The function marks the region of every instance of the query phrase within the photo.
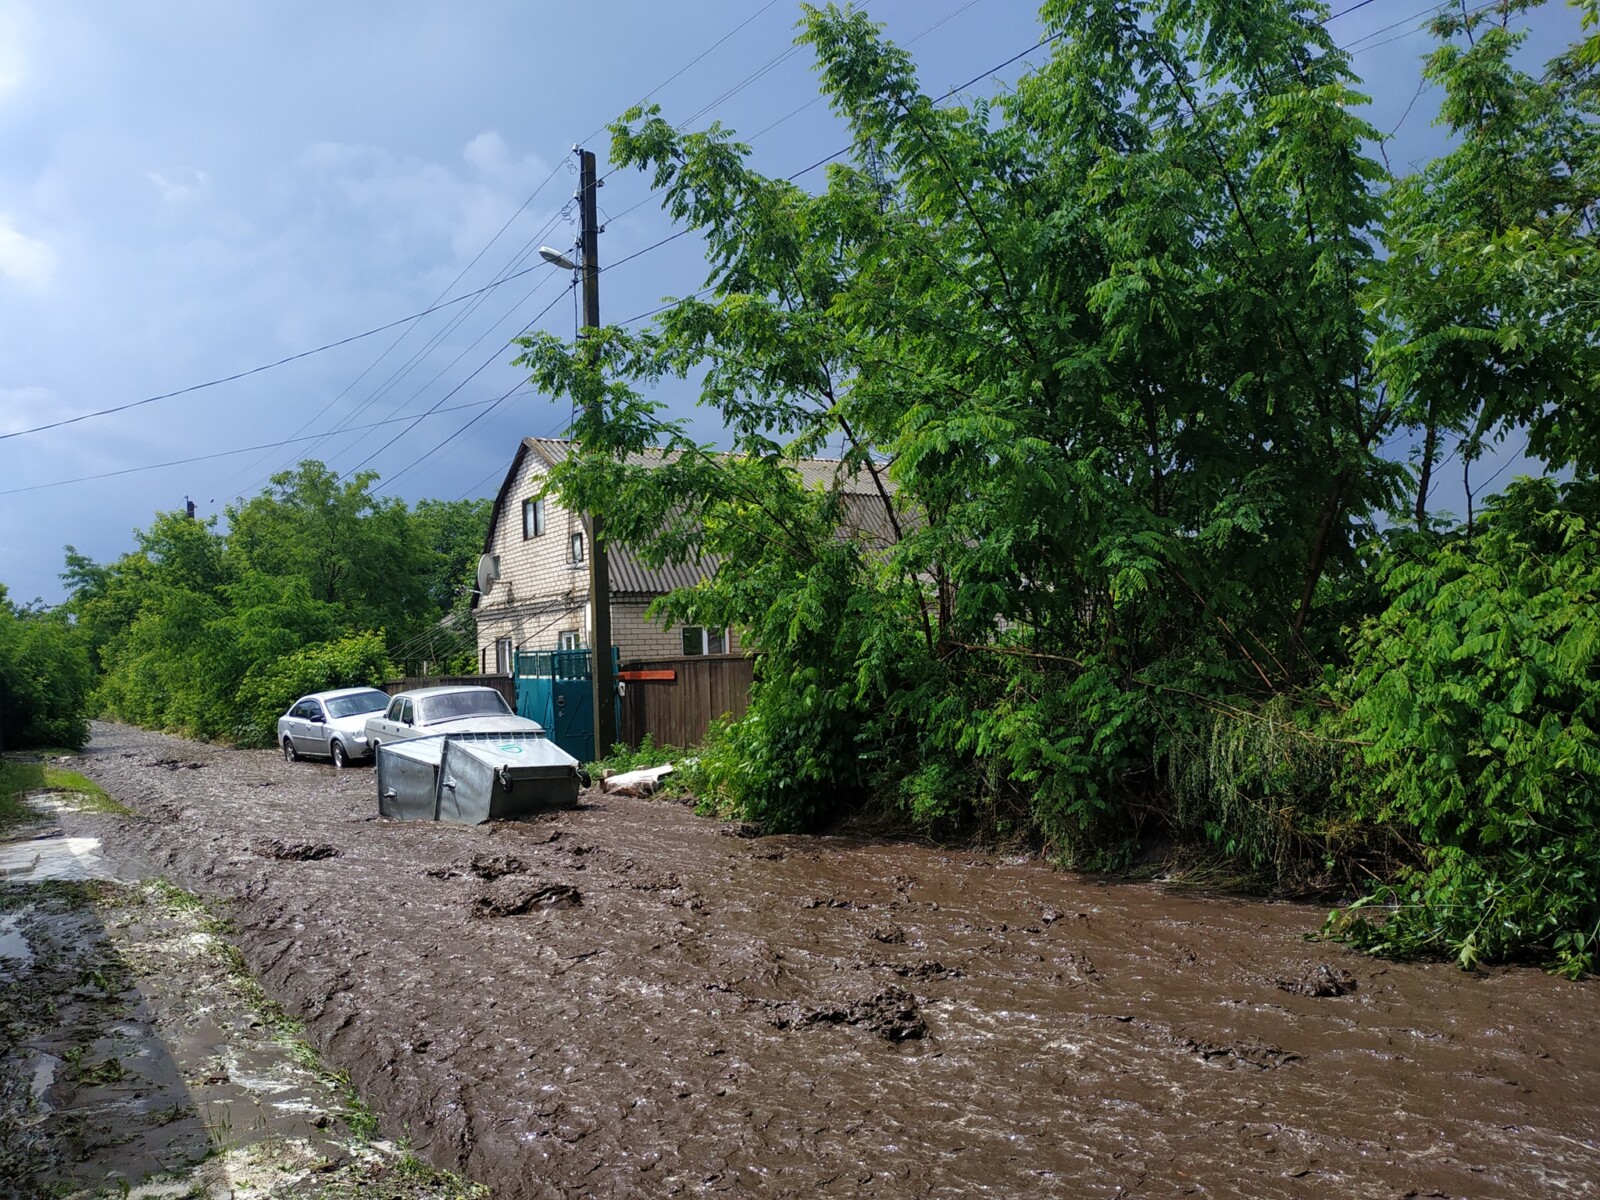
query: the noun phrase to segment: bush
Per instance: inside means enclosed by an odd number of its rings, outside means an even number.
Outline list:
[[[87,652],[72,628],[49,614],[13,610],[0,587],[0,748],[15,749],[27,747],[81,747],[88,739],[87,700],[91,687],[92,675]]]
[[[1569,976],[1594,970],[1600,935],[1600,750],[1595,733],[1600,716],[1600,509],[1594,484],[1558,488],[1547,480],[1514,483],[1474,534],[1453,538],[1420,555],[1392,553],[1381,569],[1388,609],[1360,629],[1352,671],[1341,687],[1350,733],[1364,744],[1360,798],[1365,815],[1396,827],[1416,843],[1418,861],[1395,881],[1330,919],[1330,931],[1368,949],[1393,954],[1450,953],[1463,965],[1544,956]]]
[[[395,668],[388,656],[382,633],[366,632],[306,647],[283,658],[268,660],[250,668],[238,689],[239,719],[233,732],[236,742],[249,746],[270,746],[275,740],[276,720],[296,699],[309,693],[351,686],[370,686],[395,674]]]

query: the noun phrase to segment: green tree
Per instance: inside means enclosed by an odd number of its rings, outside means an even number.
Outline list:
[[[1580,45],[1537,78],[1518,68],[1513,57],[1527,35],[1512,28],[1511,19],[1540,6],[1544,0],[1508,0],[1435,19],[1440,45],[1427,59],[1423,77],[1444,90],[1440,119],[1456,148],[1392,187],[1383,240],[1389,253],[1371,300],[1381,325],[1372,360],[1408,424],[1423,428],[1413,517],[1425,528],[1427,497],[1445,438],[1453,434],[1469,462],[1487,440],[1526,440],[1526,449],[1552,466],[1591,475],[1600,465],[1600,341],[1594,336],[1594,314],[1600,302],[1600,246],[1596,243],[1600,169],[1600,96]],[[1599,34],[1585,43],[1592,58]]]
[[[573,354],[550,337],[529,340],[525,361],[542,387],[575,397],[584,452],[553,476],[571,502],[605,506],[615,538],[656,559],[706,554],[737,567],[663,605],[682,619],[742,625],[764,654],[750,718],[731,731],[725,784],[738,805],[777,824],[815,823],[866,789],[900,797],[927,818],[1019,821],[1078,858],[1123,839],[1150,808],[1171,751],[1227,705],[1294,691],[1338,632],[1341,590],[1375,512],[1393,500],[1404,473],[1376,455],[1393,417],[1370,373],[1363,291],[1374,271],[1375,179],[1348,62],[1304,3],[1055,0],[1042,11],[1051,59],[997,101],[942,107],[919,89],[911,62],[858,11],[806,7],[801,37],[816,52],[824,93],[853,130],[853,161],[831,167],[821,194],[757,174],[727,130],[681,133],[654,109],[633,110],[614,129],[613,160],[645,169],[671,215],[706,237],[710,294],[677,302],[642,333],[606,330]],[[701,402],[722,417],[735,457],[717,457],[640,395],[659,376],[704,371]],[[837,445],[852,487],[807,487],[788,465]],[[659,443],[666,465],[640,470],[630,457]]]
[[[445,506],[420,523],[398,501],[374,499],[371,475],[342,484],[319,464],[309,462],[279,477],[259,496],[229,511],[229,531],[179,513],[159,513],[148,529],[136,531],[137,550],[101,566],[68,546],[65,579],[73,593],[65,608],[100,674],[94,702],[105,712],[129,721],[202,737],[261,742],[263,705],[278,704],[280,691],[309,676],[370,685],[389,667],[382,649],[387,621],[396,639],[430,626],[441,617],[430,592],[446,590],[441,576],[467,553],[457,543],[482,538],[471,507]]]
[[[236,571],[304,579],[311,599],[334,606],[345,622],[359,628],[386,628],[397,640],[425,626],[430,618],[427,593],[431,549],[414,536],[409,515],[401,502],[372,496],[377,474],[363,471],[344,483],[321,463],[306,460],[293,471],[277,474],[263,493],[227,510],[229,529],[227,549]]]
[[[89,660],[82,641],[61,612],[19,608],[9,601],[5,586],[0,583],[0,748],[47,747],[79,747],[88,739],[87,704],[92,680]]]
[[[1418,846],[1418,862],[1352,909],[1334,916],[1330,928],[1357,943],[1390,953],[1450,953],[1464,964],[1538,955],[1553,959],[1570,975],[1595,970],[1600,931],[1600,706],[1600,486],[1524,480],[1496,500],[1475,534],[1453,536],[1418,554],[1392,554],[1381,569],[1387,608],[1360,630],[1352,671],[1339,685],[1347,730],[1362,743],[1366,773],[1355,777],[1357,804],[1366,815]]]

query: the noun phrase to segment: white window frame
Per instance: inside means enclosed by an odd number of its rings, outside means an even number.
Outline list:
[[[681,646],[684,657],[727,654],[730,643],[728,628],[714,629],[695,626],[683,626],[681,630]],[[714,635],[720,644],[720,649],[711,649]]]
[[[525,499],[523,505],[523,539],[527,540],[542,535],[546,529],[545,511],[543,498],[536,497]],[[530,515],[532,520],[530,529]]]
[[[580,532],[574,532],[570,535],[568,544],[569,562],[574,567],[582,566],[585,561],[585,553],[584,534]]]
[[[558,651],[576,651],[582,649],[582,636],[579,630],[566,630],[558,633],[557,647]]]
[[[509,636],[495,639],[496,667],[496,673],[508,675],[513,674],[514,664],[514,653],[512,640]]]

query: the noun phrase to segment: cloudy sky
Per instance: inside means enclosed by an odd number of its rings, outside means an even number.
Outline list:
[[[377,470],[384,490],[409,501],[493,494],[521,435],[560,433],[566,412],[517,389],[506,341],[527,323],[566,334],[576,318],[566,273],[543,267],[412,322],[408,316],[527,268],[540,242],[567,247],[575,238],[570,147],[581,141],[605,158],[604,123],[649,93],[674,121],[719,119],[753,140],[757,167],[784,176],[841,148],[847,139],[816,94],[809,57],[793,50],[795,0],[612,0],[608,3],[270,0],[0,0],[0,577],[16,600],[58,601],[64,544],[106,561],[132,547],[132,530],[192,496],[203,515],[262,489],[271,473],[313,456],[340,471]],[[1436,96],[1418,92],[1426,10],[1418,0],[1342,0],[1329,27],[1366,77],[1375,126],[1398,130],[1387,151],[1397,169],[1437,151]],[[867,7],[918,58],[925,90],[936,93],[980,75],[1038,42],[1031,0],[871,0]],[[706,269],[692,238],[682,238],[603,275],[602,317],[617,321],[702,286]],[[673,232],[639,176],[618,171],[602,190],[601,264],[617,262]],[[1542,62],[1576,34],[1577,18],[1557,1],[1539,12],[1532,56]],[[247,372],[243,378],[140,405],[139,401]],[[23,432],[125,404],[124,412]],[[348,337],[347,344],[255,370]],[[1027,58],[995,76],[1013,80]]]

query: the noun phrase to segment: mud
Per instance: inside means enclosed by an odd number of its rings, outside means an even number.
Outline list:
[[[403,1153],[358,1131],[372,1120],[340,1079],[323,1068],[283,1015],[238,968],[222,930],[194,898],[161,883],[34,879],[0,884],[0,929],[10,931],[0,949],[0,1198],[22,1200],[100,1197],[278,1200],[382,1195],[427,1200],[463,1195],[461,1182],[407,1166]]]
[[[1077,879],[1031,861],[857,839],[769,838],[701,819],[677,804],[585,793],[581,808],[526,821],[467,827],[377,820],[374,776],[101,726],[79,767],[139,815],[101,820],[106,853],[131,855],[230,909],[247,962],[326,1056],[432,1162],[493,1186],[499,1196],[1173,1196],[1600,1196],[1600,1018],[1593,990],[1526,969],[1466,974],[1448,966],[1388,964],[1304,940],[1324,915],[1316,909]],[[255,845],[331,846],[337,857],[262,857]],[[483,903],[519,910],[479,917]]]

